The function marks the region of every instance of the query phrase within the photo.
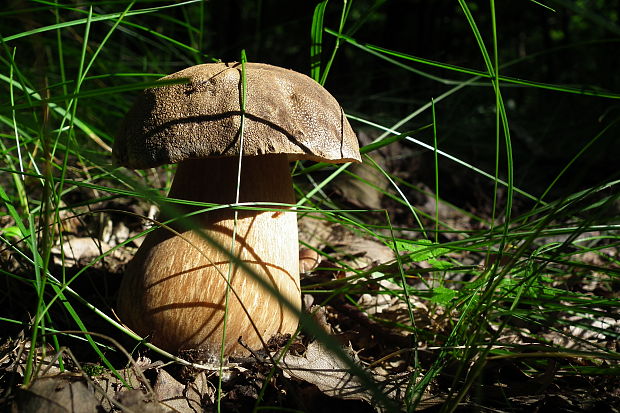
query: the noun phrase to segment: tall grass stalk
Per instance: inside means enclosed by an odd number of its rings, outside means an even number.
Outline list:
[[[246,113],[247,83],[246,82],[246,55],[244,50],[241,50],[241,92],[240,96],[241,112],[239,132],[239,139],[237,176],[235,198],[235,203],[239,203],[239,196],[240,192],[242,164],[244,149],[244,136]],[[231,280],[235,267],[232,262],[228,265],[227,281],[227,285],[225,297],[225,311],[223,321],[222,341],[220,351],[220,372],[218,380],[217,399],[217,410],[220,411],[221,407],[222,383],[222,371],[225,361],[225,352],[228,314]],[[235,209],[230,249],[230,255],[233,255],[236,245],[236,239],[238,215],[238,211]]]

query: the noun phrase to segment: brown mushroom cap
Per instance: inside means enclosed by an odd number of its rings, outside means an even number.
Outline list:
[[[241,63],[215,63],[194,66],[165,77],[161,80],[187,79],[188,83],[170,84],[145,90],[125,119],[114,145],[114,156],[119,164],[132,168],[147,168],[169,163],[176,163],[188,159],[238,155],[241,117]],[[289,154],[289,160],[308,159],[334,163],[360,161],[358,141],[339,104],[322,86],[309,77],[294,71],[265,64],[247,63],[245,67],[247,85],[244,130],[243,155],[258,155],[276,153]]]

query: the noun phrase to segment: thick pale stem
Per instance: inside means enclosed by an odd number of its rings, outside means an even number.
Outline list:
[[[181,230],[175,226],[181,237],[161,227],[148,235],[127,269],[122,282],[118,302],[119,317],[140,335],[148,335],[153,343],[170,351],[200,347],[218,355],[221,342],[225,308],[226,278],[230,274],[232,287],[237,293],[265,342],[276,333],[293,333],[298,325],[297,317],[279,299],[268,292],[245,271],[230,263],[226,256],[193,230]],[[235,228],[234,210],[226,209],[200,214],[193,223],[228,251],[232,246],[233,227],[235,231],[234,254],[296,307],[300,308],[299,266],[296,215],[291,211],[239,211]],[[235,203],[238,158],[219,158],[186,161],[179,165],[169,197],[196,201],[225,204]],[[268,202],[294,204],[295,200],[286,156],[282,155],[243,157],[239,202]],[[228,318],[225,354],[244,354],[245,350],[238,343],[239,336],[250,348],[259,348],[262,343],[235,295],[231,293],[228,305]],[[185,212],[192,207],[184,207]]]

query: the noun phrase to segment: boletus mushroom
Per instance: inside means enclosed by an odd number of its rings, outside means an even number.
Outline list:
[[[295,204],[289,161],[304,159],[336,163],[360,161],[358,141],[337,101],[321,86],[309,77],[293,71],[264,64],[215,63],[194,66],[168,76],[162,80],[184,79],[184,83],[167,83],[144,91],[126,117],[114,145],[114,156],[118,164],[131,168],[148,168],[170,163],[179,163],[169,194],[171,198],[227,205],[236,201],[239,160],[241,155],[239,202]],[[159,347],[174,352],[186,349],[202,349],[213,355],[218,354],[222,343],[227,277],[236,294],[229,295],[225,348],[225,355],[241,355],[246,353],[238,338],[251,348],[261,348],[260,334],[265,342],[276,333],[293,333],[298,325],[297,315],[241,268],[232,264],[225,254],[193,229],[172,224],[175,231],[161,227],[148,234],[127,268],[120,287],[116,311],[124,323]],[[260,211],[238,210],[237,217],[231,208],[212,210],[193,217],[194,226],[228,250],[234,244],[233,254],[296,307],[300,309],[299,252],[296,213],[290,208],[279,206],[279,210]],[[243,142],[241,146],[242,89],[245,93]],[[196,207],[183,205],[182,212],[197,211]],[[242,66],[247,80],[243,89]]]

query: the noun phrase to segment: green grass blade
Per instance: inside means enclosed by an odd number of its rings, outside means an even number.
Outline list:
[[[331,54],[326,63],[319,82],[322,86],[325,84],[327,77],[331,68],[332,64],[335,59],[338,50],[340,46],[340,38],[336,37],[336,42],[333,49]],[[348,0],[343,0],[343,8],[341,14],[339,28],[338,32],[339,34],[343,32],[345,23],[347,19],[350,9],[352,2],[348,2]]]
[[[5,42],[10,42],[22,38],[54,30],[86,24],[89,20],[88,17],[46,26],[45,26],[4,37],[2,40]],[[147,8],[132,11],[127,14],[128,17],[157,12],[170,8],[179,7],[198,2],[202,0],[190,0],[186,1],[163,6]],[[112,13],[104,15],[96,15],[91,18],[90,23],[109,20],[116,20],[124,14],[124,12],[117,13]],[[55,7],[59,6],[55,3],[44,1],[37,1]],[[86,13],[81,9],[70,9],[77,12]]]
[[[324,0],[316,5],[313,16],[311,28],[310,65],[310,72],[311,76],[315,81],[320,82],[321,78],[321,59],[323,40],[323,23],[324,15],[328,0]]]

